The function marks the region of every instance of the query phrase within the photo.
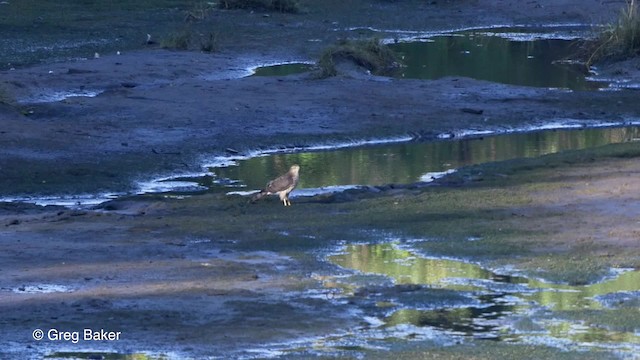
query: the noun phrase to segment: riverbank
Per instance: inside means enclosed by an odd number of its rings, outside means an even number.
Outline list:
[[[58,195],[135,191],[136,182],[183,172],[198,172],[207,158],[224,154],[229,147],[241,153],[263,148],[298,147],[361,140],[381,139],[420,134],[421,140],[429,140],[442,133],[453,133],[463,130],[497,130],[571,121],[588,123],[633,121],[639,112],[634,91],[600,92],[571,92],[504,85],[463,78],[447,78],[433,81],[349,78],[341,77],[313,80],[298,76],[279,78],[248,78],[228,80],[206,80],[199,76],[207,73],[224,75],[234,64],[230,59],[212,55],[155,51],[102,58],[72,65],[58,64],[7,73],[6,79],[24,79],[22,88],[14,91],[20,99],[37,96],[39,92],[58,91],[76,92],[84,89],[102,93],[94,97],[71,97],[55,103],[32,103],[24,106],[29,116],[14,114],[7,119],[0,140],[4,154],[0,162],[5,176],[0,180],[3,196]],[[479,109],[482,115],[468,113],[462,109]],[[152,56],[147,62],[140,62],[140,56]],[[169,71],[164,77],[154,76]]]
[[[358,341],[372,325],[363,325],[363,317],[373,319],[380,312],[366,303],[411,290],[392,290],[381,298],[370,284],[348,291],[338,286],[345,270],[328,263],[324,255],[331,249],[340,250],[341,244],[410,241],[432,256],[461,259],[495,269],[507,277],[512,271],[536,278],[572,284],[589,284],[610,276],[612,269],[638,269],[640,256],[635,221],[639,212],[636,184],[632,179],[638,172],[637,147],[634,143],[610,146],[594,151],[582,151],[470,168],[442,180],[441,186],[389,187],[382,191],[356,190],[337,195],[297,198],[292,208],[284,208],[275,200],[250,205],[244,197],[213,194],[170,199],[159,195],[116,200],[94,209],[79,211],[5,204],[0,220],[4,229],[0,234],[5,251],[1,257],[3,275],[0,328],[5,329],[3,357],[20,358],[27,354],[51,354],[66,358],[70,353],[103,354],[141,352],[179,358],[209,356],[267,356],[284,353],[299,359],[317,351],[348,357],[354,354],[328,345],[312,348],[313,339],[339,339],[345,332]],[[563,321],[584,321],[595,327],[616,330],[630,329],[637,324],[636,313],[623,302],[598,310],[553,314]],[[94,325],[124,334],[119,341],[72,343],[47,339],[36,343],[29,337],[34,328],[75,332]],[[398,354],[412,359],[424,352],[446,358],[469,351],[466,346],[441,348],[427,342],[419,352],[410,341],[404,351],[399,343]],[[557,344],[527,347],[531,354],[571,359],[576,353],[553,350],[564,340],[561,333]],[[520,354],[522,346],[504,344],[485,351],[487,359],[503,354]],[[543,321],[549,312],[529,313],[529,321]],[[518,317],[500,320],[516,327]],[[375,356],[375,350],[353,349]],[[467,346],[479,340],[466,339]]]
[[[104,53],[99,58],[49,63],[2,72],[3,87],[19,102],[18,111],[3,110],[6,121],[0,137],[0,167],[5,175],[0,181],[0,196],[58,195],[136,191],[136,182],[185,171],[200,171],[203,158],[224,154],[228,147],[241,152],[263,148],[318,145],[355,139],[390,138],[422,133],[424,140],[435,134],[460,130],[531,126],[564,120],[621,121],[632,119],[639,113],[634,92],[571,92],[502,85],[462,78],[449,78],[433,81],[398,80],[344,76],[322,80],[301,76],[277,78],[239,78],[249,67],[274,61],[314,61],[322,49],[344,36],[394,36],[396,29],[418,32],[438,31],[503,24],[591,23],[597,18],[617,13],[617,4],[585,4],[569,1],[559,3],[533,2],[523,7],[509,1],[424,4],[420,2],[377,2],[361,1],[350,11],[338,2],[302,4],[307,10],[300,15],[254,13],[243,11],[213,11],[207,21],[234,32],[221,35],[221,51],[214,54],[153,49]],[[461,112],[466,108],[482,110],[482,116]],[[368,27],[381,30],[377,32],[354,30]],[[396,12],[408,16],[390,17],[385,15]],[[630,71],[617,76],[631,77]],[[52,96],[62,101],[49,101]]]

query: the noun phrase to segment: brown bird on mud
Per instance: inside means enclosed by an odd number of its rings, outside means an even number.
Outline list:
[[[251,198],[251,202],[254,202],[267,195],[277,194],[285,206],[290,206],[291,204],[288,197],[289,193],[296,187],[299,179],[299,173],[300,165],[292,165],[287,173],[282,175],[275,179],[268,182],[264,190],[261,191]]]

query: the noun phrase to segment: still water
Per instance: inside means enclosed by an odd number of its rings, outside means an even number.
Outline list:
[[[534,157],[569,150],[592,148],[608,144],[632,141],[640,137],[639,127],[621,127],[619,128],[600,128],[552,130],[523,133],[512,133],[474,138],[441,140],[420,143],[414,142],[308,152],[271,154],[267,156],[260,156],[235,161],[236,166],[212,167],[208,169],[211,175],[170,179],[195,183],[211,190],[227,190],[231,187],[246,190],[255,190],[263,188],[267,181],[287,171],[292,164],[299,164],[301,168],[301,175],[298,189],[315,189],[332,186],[359,185],[407,184],[422,181],[430,181],[435,174],[469,165],[519,158]]]
[[[313,70],[313,64],[301,63],[287,63],[285,64],[280,64],[258,67],[254,70],[252,76],[283,76],[295,74],[304,73]]]
[[[524,42],[508,29],[494,29],[463,32],[444,36],[436,36],[409,42],[401,42],[389,45],[392,49],[400,54],[405,67],[400,70],[399,76],[405,78],[428,79],[436,79],[448,76],[461,76],[507,84],[551,88],[563,88],[575,90],[590,90],[606,87],[606,84],[586,80],[586,67],[577,65],[569,60],[580,51],[579,40],[571,39],[524,37]]]
[[[574,29],[565,30],[566,34],[533,32],[537,29],[525,29],[495,28],[497,29],[474,30],[421,38],[414,38],[408,41],[398,41],[388,46],[398,54],[403,66],[393,76],[401,78],[424,79],[437,79],[448,76],[459,76],[507,84],[549,88],[556,88],[576,90],[594,90],[607,87],[608,83],[589,80],[586,67],[572,60],[580,50],[580,40]],[[289,63],[256,68],[254,76],[282,76],[307,72],[314,68],[310,65],[302,63]]]
[[[327,286],[340,288],[346,296],[370,297],[381,308],[375,328],[384,332],[390,337],[403,337],[408,327],[413,337],[435,331],[443,336],[484,339],[514,343],[541,343],[566,349],[579,350],[614,351],[626,357],[640,351],[640,336],[634,331],[611,330],[603,327],[585,326],[587,319],[581,319],[581,315],[599,311],[624,313],[625,309],[615,308],[625,296],[636,296],[640,290],[640,271],[620,272],[609,278],[589,285],[566,285],[549,283],[539,279],[499,274],[475,264],[457,260],[425,257],[410,244],[391,242],[376,244],[359,244],[347,245],[338,253],[329,256],[328,261],[347,270],[356,271],[355,275],[339,278],[326,283]],[[379,281],[380,276],[388,279],[396,286],[412,284],[420,287],[402,287],[400,291],[392,292],[376,291],[364,292],[359,288],[363,284]],[[369,282],[363,276],[373,278]]]

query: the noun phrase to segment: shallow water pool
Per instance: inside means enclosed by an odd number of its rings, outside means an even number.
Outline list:
[[[442,139],[429,142],[408,142],[316,151],[272,154],[232,160],[230,165],[208,167],[208,175],[172,178],[167,180],[193,184],[214,191],[235,189],[256,190],[263,188],[267,181],[287,171],[292,164],[299,164],[301,168],[300,182],[293,195],[303,189],[317,189],[326,187],[368,185],[373,186],[393,183],[404,184],[427,181],[464,166],[518,158],[534,157],[569,150],[587,149],[614,143],[634,141],[640,137],[640,128],[631,127],[545,130],[541,131],[457,138]]]
[[[625,298],[636,298],[640,292],[640,271],[617,271],[607,278],[595,283],[584,285],[555,284],[539,279],[497,273],[480,265],[459,260],[427,257],[412,246],[418,241],[414,239],[410,243],[394,242],[346,245],[338,252],[328,256],[327,260],[350,273],[326,281],[327,286],[338,288],[344,296],[359,299],[360,303],[372,303],[370,326],[360,335],[368,339],[352,339],[362,345],[379,338],[417,340],[441,337],[453,342],[468,339],[481,339],[520,344],[544,344],[566,350],[614,352],[624,358],[631,357],[640,350],[640,337],[636,332],[591,325],[582,314],[592,312],[625,313]],[[384,281],[388,281],[385,286],[374,286]]]
[[[418,39],[408,42],[399,42],[388,46],[399,53],[405,66],[400,70],[398,76],[405,78],[428,79],[436,79],[448,76],[461,76],[507,84],[549,88],[557,88],[577,90],[592,90],[607,87],[607,83],[591,81],[587,78],[587,68],[572,61],[580,51],[580,40],[570,36],[559,37],[543,36],[544,34],[527,32],[522,29],[501,28],[497,29],[476,30]]]
[[[437,79],[448,76],[459,76],[513,85],[578,90],[595,90],[609,87],[609,83],[592,80],[586,66],[574,60],[579,57],[582,37],[587,36],[584,27],[570,27],[565,29],[561,28],[549,29],[523,28],[498,28],[469,30],[437,35],[432,34],[396,40],[388,45],[393,50],[398,53],[402,67],[391,76],[402,78],[423,79]],[[314,68],[308,63],[284,63],[274,65],[262,66],[255,69],[254,76],[283,76],[307,72]]]

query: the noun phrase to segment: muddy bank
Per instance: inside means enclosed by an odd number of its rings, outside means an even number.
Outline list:
[[[2,240],[8,254],[18,260],[4,263],[1,307],[3,335],[3,358],[34,358],[58,352],[97,351],[127,353],[146,352],[200,357],[233,354],[249,353],[253,348],[258,354],[262,343],[283,342],[293,337],[321,335],[333,331],[337,324],[349,324],[347,308],[339,310],[325,301],[306,296],[301,290],[301,283],[291,277],[301,272],[300,266],[289,257],[270,252],[238,252],[228,248],[232,245],[228,240],[212,237],[148,236],[142,228],[135,230],[128,225],[122,227],[113,222],[113,216],[87,213],[65,218],[65,214],[46,216],[47,220],[38,221],[47,228],[43,234],[27,220],[12,227],[30,226],[30,233],[3,232]],[[122,333],[116,341],[58,341],[49,335],[41,342],[25,341],[35,329],[71,332],[82,332],[86,328]],[[22,251],[27,247],[36,249],[52,240],[55,244],[45,255]],[[39,265],[25,265],[33,255]]]
[[[5,175],[2,179],[2,195],[114,192],[132,190],[135,181],[173,173],[197,171],[207,157],[223,154],[228,147],[241,152],[263,148],[301,146],[366,139],[416,135],[422,140],[434,139],[437,134],[465,129],[482,129],[493,130],[575,120],[589,123],[595,121],[622,122],[634,120],[640,111],[633,91],[603,92],[571,92],[502,85],[462,78],[447,78],[434,81],[400,80],[384,78],[356,79],[341,77],[319,80],[308,79],[305,75],[280,78],[247,78],[231,80],[206,80],[203,75],[223,76],[233,65],[231,59],[220,56],[157,50],[91,60],[73,65],[74,72],[67,63],[8,72],[4,78],[15,84],[14,91],[20,99],[33,97],[54,89],[65,91],[91,90],[102,93],[94,97],[70,97],[60,102],[24,104],[29,116],[15,115],[6,120],[1,139],[4,155],[0,162]],[[482,114],[470,114],[462,109],[481,109]],[[171,73],[151,80],[160,71]],[[153,60],[153,64],[145,64],[146,56]]]
[[[639,256],[635,219],[638,213],[636,183],[631,180],[639,172],[635,144],[609,146],[605,152],[580,152],[471,168],[441,182],[442,186],[389,187],[377,191],[357,190],[337,195],[295,199],[293,207],[283,208],[275,198],[249,205],[245,197],[216,194],[170,199],[158,195],[117,200],[92,210],[74,211],[61,208],[19,207],[4,210],[1,215],[3,252],[0,270],[3,275],[0,326],[5,329],[3,356],[20,359],[21,354],[48,354],[58,351],[145,352],[167,354],[173,357],[283,354],[303,358],[316,351],[346,357],[361,353],[380,354],[372,349],[340,349],[329,345],[345,333],[355,338],[375,328],[375,320],[383,310],[369,304],[421,289],[397,287],[377,289],[365,283],[349,292],[335,286],[344,276],[344,271],[325,261],[328,249],[340,250],[340,244],[411,240],[431,256],[461,258],[509,274],[509,270],[537,278],[573,284],[587,284],[610,275],[611,268],[637,268]],[[34,328],[76,331],[96,327],[123,332],[122,341],[72,343],[47,339],[35,343],[30,336]],[[634,314],[616,306],[599,312],[556,314],[560,319],[569,316],[600,326],[598,316],[616,313],[622,316],[608,320],[607,327],[625,329],[634,326]],[[426,341],[421,351],[449,356],[466,353],[468,347],[443,346]],[[532,353],[561,358],[574,356],[576,352],[556,353],[553,344],[528,348]],[[486,359],[504,353],[519,354],[521,346],[498,346],[486,352]],[[411,359],[417,357],[412,341],[395,350]],[[530,315],[535,322],[549,313],[545,311]],[[482,340],[465,339],[464,344],[483,344]]]
[[[222,29],[234,29],[220,36],[224,40],[219,53],[178,52],[155,49],[103,53],[100,58],[51,63],[1,72],[3,86],[19,103],[17,112],[3,110],[5,121],[0,138],[0,167],[5,175],[0,181],[0,195],[5,196],[135,191],[135,181],[185,171],[199,171],[203,158],[221,154],[228,148],[241,151],[263,148],[311,145],[356,139],[385,138],[418,134],[421,139],[431,139],[435,134],[463,129],[487,129],[539,124],[559,120],[625,121],[636,117],[639,111],[634,92],[572,92],[507,86],[460,78],[448,78],[435,81],[394,80],[385,78],[340,77],[317,81],[307,76],[276,78],[239,78],[251,66],[270,61],[295,60],[314,61],[320,50],[341,37],[402,36],[416,32],[506,24],[592,23],[617,12],[618,3],[532,2],[523,7],[510,1],[480,2],[375,2],[363,1],[347,6],[338,2],[303,3],[304,12],[296,15],[251,13],[243,11],[214,11],[202,23],[214,22]],[[460,109],[482,110],[482,115],[468,114]],[[368,27],[381,30],[376,32],[350,29]]]
[[[203,4],[165,0],[145,0],[134,4],[118,1],[80,6],[71,2],[64,7],[29,1],[1,3],[0,24],[6,36],[2,43],[5,50],[0,56],[0,69],[18,68],[34,64],[71,59],[93,58],[96,52],[103,55],[127,51],[144,47],[149,33],[153,42],[158,43],[185,30],[216,35],[216,50],[231,50],[235,54],[249,54],[261,57],[275,53],[280,61],[283,56],[317,59],[319,51],[340,38],[356,36],[371,36],[390,37],[474,27],[525,25],[590,24],[608,23],[624,5],[625,1],[583,1],[571,0],[526,2],[503,0],[424,1],[420,0],[398,1],[360,0],[348,2],[329,0],[320,3],[310,0],[299,1],[301,11],[295,15],[261,11],[227,11]],[[191,48],[199,49],[197,40]]]

